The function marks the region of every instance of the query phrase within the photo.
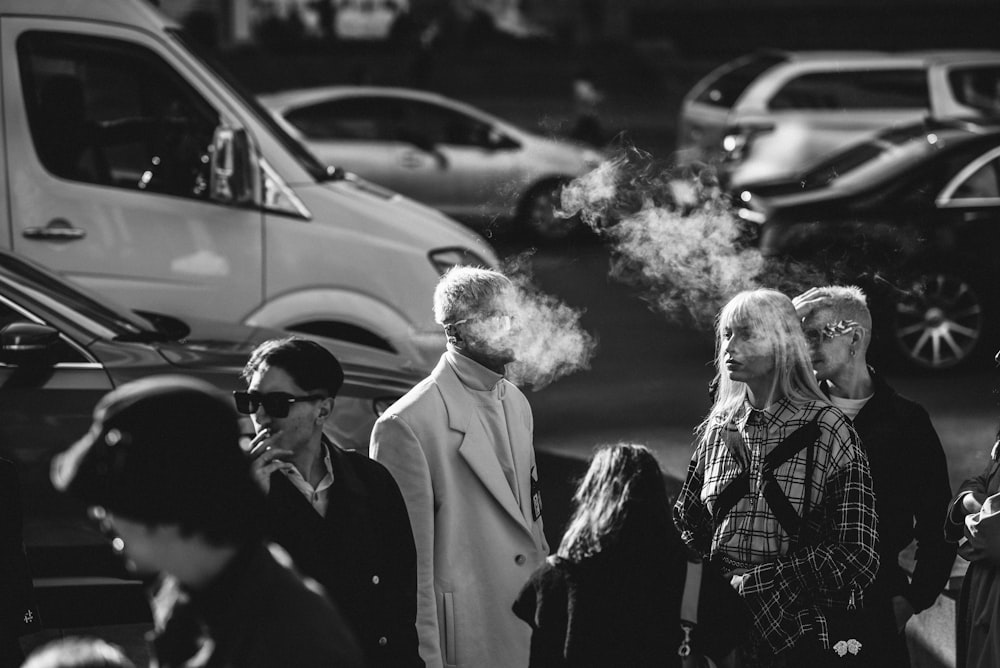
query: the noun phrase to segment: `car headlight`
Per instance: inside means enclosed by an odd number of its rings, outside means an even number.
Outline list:
[[[489,263],[481,257],[469,249],[461,247],[435,249],[429,253],[429,259],[439,273],[443,275],[447,270],[455,266],[477,266],[485,268],[491,267]]]

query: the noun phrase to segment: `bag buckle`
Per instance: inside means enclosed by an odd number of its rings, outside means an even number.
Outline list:
[[[693,629],[693,625],[685,622],[681,622],[681,628],[684,634],[684,637],[677,651],[678,656],[684,658],[689,657],[692,651],[691,646],[691,632]]]

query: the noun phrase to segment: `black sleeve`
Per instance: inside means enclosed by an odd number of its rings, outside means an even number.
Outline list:
[[[568,596],[565,580],[549,564],[545,564],[534,573],[522,589],[512,607],[516,616],[526,622],[532,629],[529,668],[564,668],[566,664],[564,653],[568,629]]]
[[[910,586],[905,595],[915,611],[919,612],[931,606],[946,585],[950,575],[956,552],[956,544],[947,540],[940,529],[944,524],[950,508],[951,491],[946,458],[941,443],[926,411],[920,407],[909,419],[912,453],[915,461],[919,463],[914,498],[914,533],[916,541],[915,565]]]

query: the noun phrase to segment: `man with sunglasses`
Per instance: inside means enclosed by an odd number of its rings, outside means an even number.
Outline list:
[[[315,585],[291,569],[289,556],[277,546],[266,546],[263,539],[264,498],[250,471],[250,464],[240,446],[239,422],[228,397],[203,381],[181,376],[157,376],[126,383],[106,395],[96,406],[91,427],[83,437],[53,461],[52,480],[55,487],[84,502],[136,575],[156,578],[151,604],[155,629],[151,647],[155,665],[164,668],[191,666],[258,668],[302,667],[307,668],[357,668],[363,665],[363,656],[346,621]]]
[[[810,289],[793,300],[806,335],[816,376],[833,403],[850,417],[868,455],[874,487],[879,524],[880,568],[872,585],[864,594],[865,607],[873,628],[866,648],[875,665],[907,668],[910,664],[904,630],[909,617],[931,606],[948,581],[955,556],[955,546],[947,542],[941,530],[952,498],[945,454],[925,408],[897,393],[868,363],[866,358],[871,338],[872,322],[864,293],[858,287],[830,286]],[[917,547],[911,577],[899,564],[899,556],[915,538]]]
[[[514,362],[517,328],[514,320],[516,292],[511,280],[497,271],[469,267],[453,267],[440,280],[434,294],[434,318],[443,327],[448,347],[432,374],[386,411],[373,428],[370,454],[393,472],[406,500],[416,541],[418,561],[418,625],[421,655],[429,667],[472,666],[479,668],[504,668],[529,665],[530,627],[515,616],[511,608],[521,588],[548,553],[541,517],[541,502],[532,441],[533,418],[528,401],[519,389],[503,377],[508,363]]]
[[[424,665],[419,656],[416,629],[416,555],[406,505],[390,472],[363,453],[342,449],[324,434],[324,426],[330,418],[345,375],[337,359],[318,343],[297,336],[265,342],[256,348],[242,372],[249,390],[234,393],[237,410],[252,417],[256,433],[248,446],[255,478],[266,493],[266,524],[270,538],[286,549],[299,569],[319,582],[353,627],[371,668],[418,668]]]

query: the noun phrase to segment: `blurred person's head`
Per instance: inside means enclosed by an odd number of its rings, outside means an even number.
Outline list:
[[[514,324],[516,289],[508,277],[491,269],[457,266],[448,270],[439,281],[434,294],[434,319],[444,327],[448,347],[499,373],[503,373],[506,365],[515,360],[511,343]]]
[[[600,447],[591,460],[588,470],[576,490],[573,498],[574,510],[558,551],[559,555],[574,562],[611,550],[643,545],[645,540],[675,536],[662,469],[652,452],[644,445],[620,443]]]
[[[121,648],[102,639],[94,637],[70,636],[51,641],[35,649],[20,668],[135,668],[135,664],[129,659]]]
[[[793,301],[809,347],[811,361],[818,379],[837,381],[838,376],[857,368],[863,368],[867,365],[866,356],[871,339],[872,319],[864,292],[856,286],[827,286],[811,289],[797,296]]]
[[[201,565],[189,556],[192,548],[231,550],[261,538],[264,496],[251,477],[250,462],[241,448],[237,415],[229,398],[204,381],[182,376],[156,376],[124,384],[106,395],[95,408],[93,422],[88,433],[53,461],[52,476],[54,486],[91,506],[91,513],[111,535],[114,548],[126,556],[131,568],[139,573],[170,572],[178,576]]]
[[[282,431],[281,445],[293,450],[312,440],[320,438],[325,422],[332,413],[336,396],[344,381],[343,369],[334,355],[317,342],[300,337],[289,337],[264,342],[254,350],[242,372],[242,377],[248,384],[248,392],[237,395],[237,405],[241,412],[249,412],[257,430]]]
[[[756,408],[763,408],[782,398],[787,398],[796,403],[815,399],[826,401],[813,373],[809,351],[800,321],[790,298],[775,290],[761,288],[739,293],[724,306],[717,317],[716,338],[716,388],[714,406],[702,426],[703,435],[707,437],[709,428],[732,419],[741,410],[744,400],[748,397]]]

